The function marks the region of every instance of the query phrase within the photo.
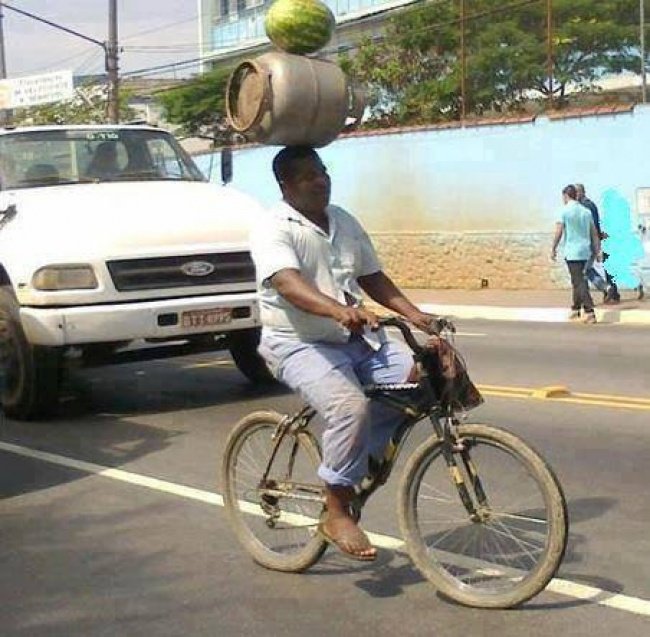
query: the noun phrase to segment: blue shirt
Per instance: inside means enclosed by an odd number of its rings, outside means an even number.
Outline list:
[[[573,200],[565,204],[558,214],[557,219],[557,223],[562,223],[564,228],[563,237],[563,248],[564,256],[567,261],[585,261],[590,259],[593,253],[591,241],[592,235],[592,227],[594,224],[590,210],[580,204],[577,201]]]

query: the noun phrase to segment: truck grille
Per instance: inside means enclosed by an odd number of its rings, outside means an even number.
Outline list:
[[[248,251],[224,253],[120,260],[106,262],[116,289],[120,291],[128,291],[218,285],[240,283],[250,283],[250,289],[255,290],[255,273],[253,261]]]

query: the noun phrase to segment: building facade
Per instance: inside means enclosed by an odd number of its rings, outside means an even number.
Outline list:
[[[199,28],[199,52],[202,59],[208,58],[203,64],[203,70],[239,57],[264,51],[270,46],[264,27],[264,16],[272,0],[198,0]],[[386,17],[395,11],[420,0],[324,0],[336,17],[337,25],[336,32],[328,46],[324,51],[325,55],[335,55],[347,49],[365,35],[380,33]]]

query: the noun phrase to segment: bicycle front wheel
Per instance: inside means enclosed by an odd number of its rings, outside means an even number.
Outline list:
[[[263,479],[276,444],[273,436],[283,416],[275,412],[265,411],[251,414],[238,423],[227,443],[223,465],[224,503],[234,530],[239,540],[256,562],[269,569],[288,572],[300,572],[310,567],[321,557],[328,545],[316,531],[324,506],[322,487],[317,478],[317,468],[320,463],[320,453],[317,443],[307,431],[288,433],[280,441],[266,478]]]
[[[462,604],[483,608],[508,608],[521,604],[541,591],[556,573],[565,552],[568,532],[568,520],[566,504],[560,484],[551,469],[538,453],[512,433],[488,425],[462,425],[456,430],[464,451],[453,452],[459,472],[453,477],[443,455],[443,443],[435,437],[425,441],[413,454],[404,471],[399,494],[399,520],[408,551],[419,570],[440,592]],[[469,506],[461,500],[457,483],[459,477],[467,488],[474,504]]]

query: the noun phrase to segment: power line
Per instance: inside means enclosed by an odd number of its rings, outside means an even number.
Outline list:
[[[189,67],[198,66],[203,62],[214,61],[215,55],[199,57],[135,70],[124,73],[123,76],[143,76],[160,73],[166,70],[183,70]],[[520,0],[520,1],[465,16],[465,21],[470,21],[523,7],[540,3],[543,0]],[[452,25],[460,23],[460,18],[434,24],[410,31],[408,35],[414,35]],[[325,49],[322,53],[329,54],[361,48],[363,42],[358,43],[332,49]],[[419,13],[432,5],[441,5],[450,0],[443,0],[439,2],[429,3],[416,8]],[[388,38],[387,34],[373,36],[372,41],[382,41]],[[220,48],[231,50],[233,47],[222,47]]]
[[[474,20],[510,10],[520,8],[539,3],[543,0],[522,0],[517,2],[476,13],[467,15],[463,18],[465,22]],[[425,26],[418,29],[408,31],[408,35],[411,36],[439,29],[443,27],[461,23],[461,17],[456,19]],[[382,41],[390,37],[386,34],[374,36],[371,40],[376,41]],[[345,47],[345,50],[350,50],[362,47],[362,42]],[[329,52],[335,52],[335,50],[330,50]]]
[[[144,51],[175,50],[197,48],[197,42],[193,42],[191,43],[165,44],[155,45],[129,45],[122,47],[124,51],[134,52],[135,51]]]
[[[2,1],[2,6],[10,10],[48,25],[54,28],[58,29],[85,40],[101,47],[105,47],[105,43],[81,33],[69,28],[21,9],[12,6]]]
[[[32,67],[29,72],[36,73],[56,66],[75,59],[83,57],[84,59],[88,57],[89,53],[87,48],[83,48],[85,49],[73,55],[50,62],[46,65],[42,65],[37,67]],[[96,55],[94,48],[92,51],[92,55]]]
[[[166,29],[193,21],[197,20],[199,16],[195,15],[191,17],[163,25],[138,32],[131,35],[122,37],[121,39],[122,41],[132,39],[138,36],[161,31]]]

